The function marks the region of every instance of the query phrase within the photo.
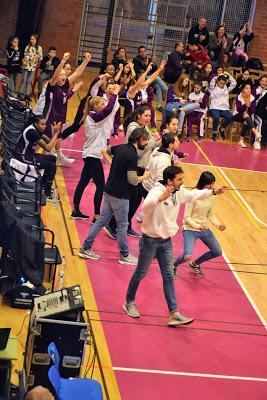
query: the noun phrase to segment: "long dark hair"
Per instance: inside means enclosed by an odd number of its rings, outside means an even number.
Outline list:
[[[32,46],[30,42],[30,38],[33,37],[35,37],[36,41],[36,44],[34,46],[38,52],[39,48],[39,38],[37,34],[31,34],[27,45],[26,47],[30,47]]]
[[[33,124],[37,123],[41,120],[46,118],[42,115],[36,115],[32,113],[31,114],[28,120],[24,126],[23,130],[24,130],[29,126]]]
[[[16,39],[18,39],[18,48],[20,45],[20,41],[18,36],[14,35],[12,37],[11,35],[8,39],[7,46],[6,48],[8,49],[11,48],[13,40]]]
[[[142,105],[128,115],[125,119],[123,123],[124,132],[126,133],[128,127],[131,122],[137,122],[138,116],[143,114],[146,110],[147,111],[151,109],[149,107],[145,105]]]
[[[196,186],[196,188],[201,190],[207,185],[214,183],[216,179],[214,175],[210,172],[209,171],[205,171],[200,175],[199,180]]]

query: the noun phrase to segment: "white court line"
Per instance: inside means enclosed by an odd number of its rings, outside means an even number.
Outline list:
[[[229,184],[235,191],[236,194],[247,209],[256,221],[265,227],[267,227],[267,223],[266,223],[258,217],[246,201],[240,193],[236,188],[232,182],[227,176],[224,172],[221,167],[218,167],[219,170]]]
[[[184,372],[176,371],[154,370],[147,369],[131,368],[117,367],[113,366],[112,369],[116,371],[130,372],[143,373],[153,374],[168,375],[181,376],[196,377],[205,378],[224,379],[233,380],[250,381],[263,382],[267,382],[267,378],[247,377],[242,376],[222,375],[211,374],[195,373]]]
[[[264,326],[264,327],[267,331],[267,323],[265,319],[259,310],[253,299],[251,297],[248,291],[244,285],[238,274],[238,273],[233,270],[233,267],[225,253],[223,251],[223,257],[225,260],[225,261],[232,272],[241,288],[246,296],[257,315]]]
[[[83,153],[83,151],[81,150],[69,149],[65,148],[61,148],[61,150],[65,151],[69,151],[74,152]]]

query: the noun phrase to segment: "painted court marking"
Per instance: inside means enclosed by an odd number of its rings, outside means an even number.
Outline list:
[[[113,370],[118,371],[129,372],[142,373],[153,374],[168,375],[181,376],[196,377],[205,378],[224,379],[233,380],[250,381],[263,382],[267,382],[267,378],[249,377],[240,376],[226,375],[205,374],[201,373],[192,373],[176,371],[166,371],[162,370],[131,368],[121,367],[117,367],[113,366]]]

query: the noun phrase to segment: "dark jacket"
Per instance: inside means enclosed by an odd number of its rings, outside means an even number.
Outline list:
[[[123,64],[123,66],[127,64],[127,60],[123,59],[118,57],[118,55],[114,56],[113,55],[112,64],[115,68],[116,72],[118,70],[119,66],[119,64]]]
[[[205,47],[207,47],[209,43],[209,32],[207,28],[206,27],[200,30],[199,27],[199,25],[195,25],[189,30],[188,39],[188,43],[191,44],[200,44]],[[202,35],[206,36],[205,40],[203,41],[200,40],[200,35]]]
[[[146,63],[144,58],[143,58],[138,55],[133,59],[134,64],[134,68],[137,75],[138,73],[139,75],[140,71],[144,71],[146,70],[148,66],[151,61],[151,59],[152,58],[148,57],[148,62]],[[151,72],[152,73],[154,73],[156,71],[157,67],[157,65],[153,65]]]
[[[21,49],[15,50],[11,47],[8,47],[7,50],[7,68],[9,73],[18,73],[22,71],[20,71],[21,61],[23,57],[23,51],[22,53]]]
[[[246,34],[243,36],[244,46],[244,50],[247,54],[248,49],[248,45],[251,40],[253,40],[254,36],[253,32]],[[240,32],[238,32],[234,35],[233,40],[233,42],[231,50],[232,51],[236,48],[241,39],[241,37]]]
[[[174,51],[169,55],[167,63],[164,70],[164,79],[165,79],[167,83],[175,83],[181,74],[182,72],[183,66],[182,62],[184,58],[184,56],[181,52]]]
[[[267,92],[259,101],[257,105],[256,112],[256,113],[262,120],[267,121]]]
[[[60,62],[59,58],[55,57],[51,59],[49,56],[45,56],[42,60],[40,64],[40,70],[44,71],[52,76],[57,67],[60,63]],[[51,68],[46,65],[46,64],[48,61],[52,61]]]

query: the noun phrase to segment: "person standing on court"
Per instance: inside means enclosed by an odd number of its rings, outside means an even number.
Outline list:
[[[215,189],[191,190],[185,189],[183,186],[184,173],[181,167],[175,166],[169,166],[163,172],[163,180],[158,182],[149,192],[143,204],[143,222],[141,227],[142,233],[139,245],[140,250],[137,267],[131,278],[126,295],[126,301],[122,308],[130,317],[137,318],[141,316],[135,305],[135,298],[141,280],[144,279],[154,258],[157,258],[160,268],[163,281],[163,287],[166,301],[168,306],[169,314],[168,326],[173,326],[192,323],[193,319],[183,316],[177,309],[176,297],[173,279],[173,255],[171,238],[176,235],[178,230],[177,219],[181,204],[193,201],[200,199],[204,199],[217,194],[223,193],[223,187],[219,187]]]
[[[81,257],[96,260],[101,257],[92,250],[92,246],[95,239],[101,229],[108,225],[113,215],[114,215],[117,226],[117,239],[120,251],[120,255],[119,264],[137,265],[137,259],[129,254],[127,234],[128,224],[129,200],[129,195],[130,185],[137,185],[150,176],[150,172],[145,172],[143,176],[137,176],[137,149],[141,150],[145,148],[148,142],[148,134],[146,130],[142,128],[138,128],[133,131],[128,140],[128,143],[102,150],[105,159],[111,163],[111,167],[104,194],[104,204],[98,220],[95,222],[78,254]]]

